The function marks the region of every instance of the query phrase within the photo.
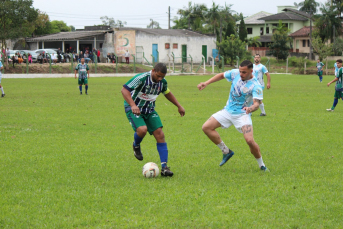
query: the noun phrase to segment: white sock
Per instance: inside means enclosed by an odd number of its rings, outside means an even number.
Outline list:
[[[4,92],[3,87],[0,88],[2,92],[2,94],[4,94]]]
[[[265,166],[264,162],[263,164],[262,155],[260,158],[256,158],[256,159],[258,163],[260,168],[262,167],[260,166]]]
[[[225,144],[222,140],[222,142],[216,145],[222,150],[223,154],[228,154],[229,153],[229,149]]]
[[[260,107],[261,111],[261,113],[265,114],[264,104],[262,102],[259,107]]]

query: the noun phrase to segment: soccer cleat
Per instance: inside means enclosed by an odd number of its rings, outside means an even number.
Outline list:
[[[335,111],[330,108],[325,110],[327,110],[327,111],[331,112]]]
[[[2,94],[2,97],[5,97],[5,94]]]
[[[270,172],[268,168],[266,166],[262,166],[260,167],[261,171],[268,172]]]
[[[266,116],[266,114],[265,113],[261,113],[260,116]]]
[[[87,95],[88,95],[88,92],[84,93]]]
[[[141,152],[140,145],[136,146],[135,147],[133,143],[134,156],[139,160],[142,161],[143,160],[143,156]]]
[[[172,177],[173,176],[173,172],[169,170],[171,169],[170,168],[166,166],[165,167],[161,169],[161,176],[168,176]]]
[[[82,92],[80,92],[80,95],[82,95]]]
[[[234,154],[234,152],[230,150],[229,149],[229,153],[227,154],[223,154],[223,159],[220,164],[220,166],[224,165]]]

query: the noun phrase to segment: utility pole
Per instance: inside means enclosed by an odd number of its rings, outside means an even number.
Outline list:
[[[168,8],[168,29],[170,29],[170,5]]]
[[[310,9],[310,49],[309,60],[312,60],[312,9]]]

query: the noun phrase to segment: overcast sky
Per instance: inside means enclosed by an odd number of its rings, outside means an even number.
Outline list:
[[[189,1],[181,0],[125,0],[53,0],[34,0],[33,7],[42,11],[48,14],[51,20],[63,20],[68,26],[73,25],[76,29],[81,29],[88,25],[96,25],[101,24],[100,16],[105,16],[112,17],[116,20],[127,21],[126,27],[138,27],[145,28],[150,23],[150,19],[159,22],[161,28],[168,29],[168,8],[170,5],[171,11],[171,26],[173,25],[172,20],[174,16],[178,16],[177,11],[187,6]],[[294,5],[294,1],[298,3],[302,1],[288,0],[235,0],[237,1],[214,0],[215,4],[222,6],[232,4],[231,9],[238,13],[242,13],[246,17],[261,11],[265,11],[273,14],[277,14],[277,6]],[[191,3],[205,4],[209,8],[212,6],[213,0],[196,0]],[[324,3],[328,0],[315,0],[320,3]]]

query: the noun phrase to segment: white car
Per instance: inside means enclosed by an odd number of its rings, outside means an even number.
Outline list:
[[[34,51],[37,53],[37,56],[41,53],[55,54],[53,55],[57,57],[57,52],[55,50],[51,49],[38,49]],[[63,55],[61,55],[62,60],[64,59]]]

